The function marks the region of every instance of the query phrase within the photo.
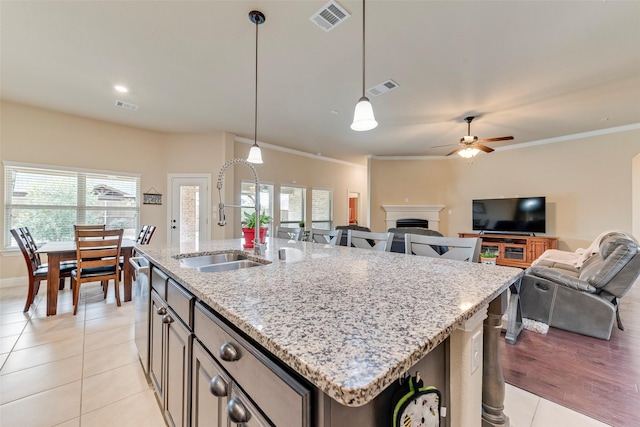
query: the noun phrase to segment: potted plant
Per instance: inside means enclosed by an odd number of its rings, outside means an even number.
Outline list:
[[[489,264],[496,265],[497,253],[496,251],[493,251],[489,249],[484,249],[481,254],[480,257],[481,263],[485,264]]]
[[[243,225],[242,229],[245,240],[244,248],[253,248],[254,244],[255,236],[256,214],[255,211],[250,213],[245,210],[244,215]],[[259,217],[260,235],[260,242],[265,243],[266,238],[266,234],[268,227],[264,226],[272,221],[272,217],[267,215],[262,212]]]

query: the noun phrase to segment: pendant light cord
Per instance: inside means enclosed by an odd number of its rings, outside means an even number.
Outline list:
[[[256,41],[255,46],[256,44],[255,57],[255,92],[254,96],[255,101],[254,106],[254,145],[257,145],[257,115],[258,93],[258,31],[259,21],[257,18],[255,25],[256,31]]]
[[[363,0],[363,21],[362,42],[362,97],[366,96],[365,95],[365,0]]]

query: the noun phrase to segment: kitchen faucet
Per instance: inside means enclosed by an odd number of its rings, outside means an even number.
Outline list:
[[[259,195],[260,197],[259,181],[257,173],[253,165],[242,158],[235,158],[224,163],[218,175],[217,186],[220,201],[219,206],[219,217],[218,226],[226,226],[226,220],[224,211],[225,205],[223,201],[221,190],[223,186],[224,175],[228,167],[235,164],[242,164],[248,166],[254,176],[255,188],[255,216],[254,251],[254,255],[264,255],[265,245],[262,245],[260,241],[260,210]],[[227,205],[231,207],[239,207],[232,205]]]

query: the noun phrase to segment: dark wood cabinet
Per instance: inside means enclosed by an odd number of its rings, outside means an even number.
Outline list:
[[[163,374],[165,361],[164,342],[165,327],[163,327],[162,318],[167,309],[163,299],[159,296],[157,292],[151,291],[151,298],[150,332],[149,336],[150,352],[149,350],[150,364],[149,376],[155,388],[159,401],[164,403],[164,376]]]
[[[163,273],[154,268],[152,279],[149,344],[150,350],[150,364],[149,375],[156,392],[159,403],[164,411],[169,427],[189,427],[190,407],[190,390],[191,342],[193,333],[190,327],[190,322],[194,296],[185,291]],[[161,294],[165,295],[166,299]]]
[[[191,425],[194,427],[220,427],[227,426],[227,419],[226,406],[229,398],[231,379],[222,368],[208,352],[204,348],[196,338],[193,342],[192,383],[191,382],[192,391],[192,408]]]
[[[163,319],[167,329],[166,336],[166,371],[165,376],[166,412],[169,423],[173,426],[187,427],[189,424],[188,420],[189,414],[189,378],[190,356],[190,341],[193,333],[190,330],[171,309],[168,309],[168,313]]]
[[[459,233],[459,237],[477,237],[482,239],[482,251],[489,250],[496,252],[498,256],[495,262],[499,265],[527,268],[547,249],[557,249],[558,243],[558,239],[554,237],[526,236],[516,235],[490,234],[464,233]]]

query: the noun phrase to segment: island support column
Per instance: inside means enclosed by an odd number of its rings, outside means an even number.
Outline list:
[[[489,304],[488,315],[484,322],[483,341],[483,375],[482,398],[482,427],[509,427],[509,419],[504,413],[504,406],[505,388],[504,379],[500,356],[500,340],[502,325],[502,317],[506,310],[507,304],[508,292],[505,290],[501,295],[496,298]]]

